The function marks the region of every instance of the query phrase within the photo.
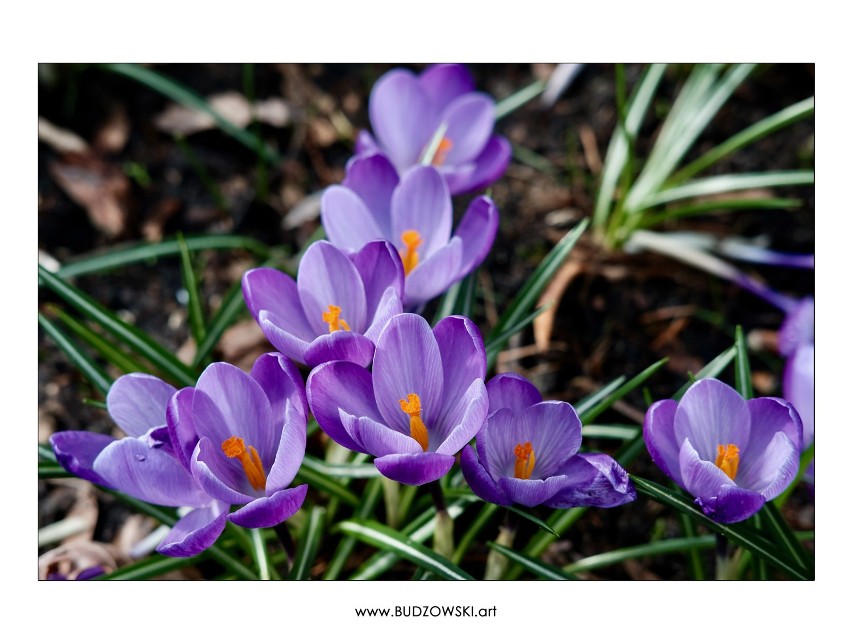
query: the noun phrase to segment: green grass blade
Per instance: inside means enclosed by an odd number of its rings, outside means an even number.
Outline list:
[[[491,503],[485,503],[483,508],[471,524],[457,544],[456,548],[453,554],[452,561],[457,564],[461,562],[472,544],[481,531],[490,521],[500,507]]]
[[[213,316],[205,333],[204,340],[199,344],[192,362],[193,368],[200,368],[209,358],[224,333],[233,323],[240,314],[247,311],[244,301],[241,282],[234,283],[224,297],[219,307]]]
[[[695,379],[708,378],[712,378],[718,376],[735,358],[737,354],[736,346],[732,346],[711,361],[695,375]],[[689,382],[684,385],[673,395],[673,399],[679,400],[691,385],[693,382]]]
[[[432,551],[403,533],[391,529],[375,521],[369,520],[353,520],[341,522],[338,527],[341,531],[381,550],[392,553],[434,573],[445,579],[454,580],[473,580],[473,577],[444,557]]]
[[[257,565],[260,580],[270,580],[271,578],[269,557],[263,537],[260,529],[256,528],[249,530],[251,547],[249,548],[255,559]]]
[[[620,376],[608,383],[603,387],[581,399],[574,407],[579,416],[585,413],[619,388],[626,380],[626,376]]]
[[[186,558],[167,557],[160,555],[154,555],[120,568],[110,573],[97,577],[96,581],[119,581],[148,580],[161,575],[195,565],[206,558],[202,555]]]
[[[318,459],[307,454],[302,464],[296,477],[296,481],[300,483],[306,483],[316,489],[324,492],[346,504],[352,507],[357,507],[358,503],[358,499],[353,492],[348,489],[338,481],[321,472],[317,464]]]
[[[707,577],[700,553],[701,548],[693,546],[688,549],[687,554],[687,559],[692,575],[692,579],[698,581],[707,579]],[[693,539],[697,537],[694,521],[690,516],[684,514],[678,513],[678,519],[685,539]],[[714,543],[715,543],[715,537],[711,537]]]
[[[313,506],[300,534],[298,546],[289,578],[293,580],[304,580],[310,578],[310,572],[323,538],[323,529],[325,520],[326,508],[319,506]]]
[[[770,535],[770,541],[778,546],[782,552],[803,569],[808,571],[810,576],[814,576],[814,564],[812,558],[808,555],[795,535],[781,515],[777,507],[771,502],[765,504],[757,515],[765,532]]]
[[[746,401],[753,397],[753,391],[751,379],[751,371],[747,348],[743,331],[741,325],[737,325],[735,333],[735,345],[736,350],[735,371],[735,380],[736,388],[739,393]]]
[[[583,572],[613,565],[641,557],[657,556],[693,550],[711,549],[715,544],[715,537],[710,534],[696,537],[668,539],[640,545],[623,548],[587,557],[564,567],[563,571],[570,573]]]
[[[801,207],[802,203],[801,199],[779,198],[753,199],[714,199],[668,209],[660,213],[644,215],[642,220],[640,228],[649,228],[676,219],[713,213],[732,212],[750,210],[791,210]]]
[[[111,378],[94,362],[67,336],[50,320],[38,312],[38,322],[45,332],[66,355],[73,364],[77,367],[90,383],[103,393],[107,393],[112,383]]]
[[[493,364],[499,352],[505,344],[508,339],[525,328],[532,323],[532,321],[551,307],[553,303],[548,303],[528,315],[515,323],[495,337],[489,336],[489,340],[485,343],[485,347],[487,359],[489,365]]]
[[[473,306],[475,298],[477,276],[479,270],[475,270],[462,280],[451,286],[440,301],[438,308],[433,319],[433,325],[444,318],[453,315],[462,315],[469,318],[472,317]]]
[[[534,99],[542,93],[546,87],[546,81],[541,80],[537,80],[506,98],[498,102],[495,106],[495,121],[500,119],[519,108],[528,102]]]
[[[203,342],[206,332],[202,307],[202,297],[192,264],[190,253],[183,236],[178,234],[178,243],[180,250],[182,279],[184,287],[188,294],[188,314],[189,324],[192,336],[197,347]]]
[[[812,185],[814,181],[814,171],[787,170],[721,175],[690,181],[679,186],[659,191],[651,195],[641,203],[640,208],[645,209],[674,201],[702,197],[706,197],[718,194],[746,190],[803,185]]]
[[[661,368],[666,364],[669,358],[664,358],[653,364],[644,370],[639,374],[622,385],[606,398],[593,406],[580,415],[580,419],[583,424],[591,423],[595,419],[602,413],[630,392],[639,387]]]
[[[324,580],[336,580],[340,575],[353,550],[357,541],[354,537],[348,536],[341,540],[331,560],[324,576]],[[374,479],[368,483],[359,505],[352,516],[358,519],[366,519],[371,516],[382,494],[382,487],[380,479]]]
[[[330,477],[339,478],[377,478],[381,475],[372,463],[348,463],[332,464],[310,455],[306,455],[305,459],[309,461],[311,468],[319,474]]]
[[[178,103],[206,114],[213,118],[217,126],[224,132],[257,154],[263,157],[267,162],[277,164],[282,160],[277,153],[267,147],[265,143],[251,132],[237,126],[217,112],[201,96],[168,76],[147,68],[134,64],[118,64],[104,64],[104,68],[110,71],[130,78],[146,86]]]
[[[508,510],[530,522],[536,525],[546,532],[547,532],[558,538],[561,536],[543,520],[515,506],[508,506]]]
[[[619,425],[584,425],[582,429],[582,438],[612,439],[625,441],[635,439],[642,431],[641,427],[633,425]]]
[[[558,569],[537,559],[529,557],[523,554],[499,544],[490,541],[486,545],[489,547],[538,577],[544,580],[553,580],[557,581],[576,580],[575,576]]]
[[[86,294],[39,266],[38,271],[39,277],[47,287],[69,304],[77,309],[86,317],[117,338],[161,371],[176,384],[180,386],[194,386],[197,377],[192,369],[178,360],[175,356],[138,329],[124,322]]]
[[[68,478],[74,477],[74,475],[66,471],[63,467],[59,465],[39,463],[38,466],[38,476],[39,480],[45,479]]]

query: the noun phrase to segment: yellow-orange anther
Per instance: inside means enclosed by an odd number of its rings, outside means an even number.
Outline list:
[[[444,137],[440,142],[432,160],[432,165],[437,167],[443,164],[447,155],[453,146],[452,140],[448,138]]]
[[[734,444],[729,444],[725,445],[719,444],[717,447],[717,456],[715,462],[716,466],[720,468],[730,479],[734,480],[737,473],[739,462],[739,448]]]
[[[254,490],[263,490],[266,485],[266,477],[262,463],[256,450],[253,446],[249,446],[247,451],[243,439],[235,436],[231,436],[222,443],[221,447],[227,458],[239,458],[241,464],[250,484]]]
[[[406,249],[400,252],[402,262],[405,274],[407,275],[419,264],[419,254],[416,249],[422,245],[422,239],[418,232],[414,230],[406,230],[401,234],[401,239]]]
[[[421,403],[418,395],[413,393],[409,393],[407,399],[401,399],[398,401],[403,412],[410,416],[409,424],[411,437],[415,439],[420,445],[425,453],[428,448],[428,444],[429,440],[427,428],[420,417],[421,409]]]
[[[526,442],[522,445],[519,443],[515,446],[514,451],[516,458],[514,469],[514,477],[521,479],[529,479],[535,466],[535,454],[530,442]]]
[[[322,321],[329,324],[329,333],[342,330],[349,331],[350,328],[346,321],[340,318],[341,308],[334,305],[328,305],[328,311],[322,314]]]

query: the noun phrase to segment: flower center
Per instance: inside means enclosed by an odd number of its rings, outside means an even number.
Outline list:
[[[432,160],[432,165],[436,167],[441,166],[444,162],[447,155],[453,146],[453,142],[449,138],[443,137],[440,142]]]
[[[419,264],[419,254],[416,249],[422,245],[422,239],[418,232],[414,230],[406,230],[401,234],[401,239],[405,247],[400,253],[404,271],[406,276]]]
[[[523,445],[519,443],[515,446],[514,451],[516,458],[514,469],[514,477],[525,480],[530,478],[535,466],[535,453],[530,442],[525,442]]]
[[[264,489],[266,485],[266,477],[261,460],[255,447],[250,445],[247,450],[243,439],[235,436],[231,436],[222,443],[221,448],[227,458],[239,458],[241,464],[248,480],[254,490],[258,491]]]
[[[350,331],[350,328],[346,321],[341,318],[340,319],[341,307],[329,304],[327,312],[322,313],[322,321],[329,324],[329,333],[342,330]]]
[[[417,394],[411,393],[407,395],[407,400],[401,399],[398,401],[402,410],[410,417],[409,425],[411,437],[415,439],[420,445],[425,453],[428,448],[429,439],[427,429],[420,416],[421,410],[422,409],[420,399]]]
[[[720,468],[730,479],[734,480],[736,476],[739,464],[739,448],[734,444],[729,444],[725,445],[719,444],[717,447],[717,456],[715,462],[716,466]]]

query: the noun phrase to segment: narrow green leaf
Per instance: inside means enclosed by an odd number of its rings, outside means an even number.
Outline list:
[[[543,520],[515,506],[508,506],[508,510],[529,521],[540,527],[542,529],[558,538],[561,536]]]
[[[323,538],[323,531],[326,509],[320,506],[313,506],[310,511],[299,537],[298,546],[289,578],[293,580],[304,580],[310,578],[310,571]]]
[[[151,556],[123,567],[119,568],[112,572],[98,577],[94,580],[101,581],[122,581],[149,580],[161,575],[195,565],[206,558],[201,555],[187,558],[167,557],[160,555],[151,555]]]
[[[307,454],[296,477],[296,481],[300,483],[305,483],[318,490],[322,491],[352,507],[357,507],[358,503],[358,497],[338,481],[321,472],[317,467],[317,459],[308,455]]]
[[[753,391],[751,379],[751,371],[747,348],[743,332],[741,325],[737,325],[735,333],[735,346],[736,350],[735,371],[735,375],[736,389],[745,400],[750,400],[753,396]]]
[[[605,399],[595,405],[580,415],[580,419],[583,424],[590,423],[602,413],[626,395],[642,385],[649,378],[665,365],[669,358],[664,358],[648,367],[639,374],[619,387]]]
[[[606,398],[619,388],[626,380],[626,376],[619,376],[601,388],[581,399],[575,406],[576,413],[581,416],[593,407]]]
[[[317,458],[310,455],[306,455],[305,459],[309,461],[312,469],[318,473],[326,476],[338,478],[356,478],[360,479],[369,478],[377,478],[381,475],[372,463],[348,463],[332,464]]]
[[[582,428],[582,437],[589,438],[627,440],[631,440],[637,437],[641,432],[641,427],[632,425],[584,425]]]
[[[342,539],[335,552],[324,575],[324,580],[336,580],[340,575],[353,550],[357,540],[350,535]],[[382,494],[382,485],[380,479],[374,479],[367,484],[359,505],[353,514],[353,518],[366,519],[371,516]]]
[[[737,354],[736,346],[732,346],[711,361],[695,375],[695,380],[703,378],[712,378],[718,376],[733,361]],[[673,396],[673,400],[679,400],[687,390],[691,386],[692,382],[688,382],[679,389]]]
[[[241,313],[247,311],[244,301],[241,282],[234,283],[224,297],[219,307],[213,316],[205,333],[204,339],[198,346],[192,364],[193,368],[198,368],[207,361],[223,334]]]
[[[270,567],[270,563],[265,543],[260,529],[255,528],[249,530],[251,546],[250,550],[254,557],[258,568],[258,572],[260,580],[267,581],[271,579]]]
[[[508,559],[514,562],[535,575],[541,579],[558,581],[573,580],[577,579],[574,575],[567,573],[541,561],[535,558],[529,557],[512,549],[491,541],[487,541],[487,546],[503,555]]]
[[[696,537],[668,539],[641,545],[623,548],[587,557],[564,567],[563,571],[570,573],[583,572],[617,564],[629,560],[649,556],[656,556],[692,550],[702,550],[712,548],[715,544],[715,537],[710,534]]]
[[[108,392],[112,381],[102,369],[95,363],[69,338],[50,320],[38,312],[38,323],[58,346],[89,381],[94,386],[104,394]]]
[[[393,530],[373,520],[353,520],[341,522],[338,527],[343,532],[384,551],[390,552],[434,573],[446,579],[453,580],[473,580],[473,577],[444,557],[437,554],[403,533]]]
[[[802,203],[801,199],[783,198],[771,198],[759,199],[750,198],[746,199],[712,199],[670,208],[659,213],[643,215],[640,228],[649,228],[670,221],[691,216],[703,215],[709,213],[732,212],[750,210],[791,210],[801,207]]]
[[[645,209],[674,201],[709,196],[737,191],[777,187],[784,187],[802,185],[812,185],[814,181],[814,171],[789,170],[787,171],[774,171],[721,175],[690,181],[676,187],[662,190],[648,196],[646,200],[640,203],[639,209]]]
[[[202,307],[202,297],[192,264],[190,252],[182,235],[178,233],[178,243],[180,247],[181,269],[184,288],[188,294],[188,314],[189,324],[192,336],[197,347],[203,342],[206,332]]]
[[[772,503],[766,503],[757,515],[766,534],[768,534],[771,542],[775,544],[792,560],[803,569],[809,572],[813,577],[813,560],[806,552],[799,541],[782,516],[778,508]]]
[[[500,507],[491,503],[485,503],[482,509],[461,538],[458,543],[452,558],[453,563],[459,564],[475,539],[481,531],[489,522]]]
[[[72,478],[74,475],[66,471],[63,467],[59,465],[39,463],[38,466],[38,476],[39,480],[43,479]]]
[[[544,90],[546,86],[546,81],[542,80],[537,80],[506,98],[498,102],[495,106],[495,120],[498,120],[509,114],[540,95]]]
[[[552,302],[550,302],[534,311],[508,328],[492,339],[490,337],[485,345],[486,355],[490,365],[496,360],[497,355],[508,339],[528,326],[536,318],[547,310],[552,307]]]
[[[692,546],[687,550],[687,558],[692,574],[693,580],[699,581],[707,578],[703,563],[700,554],[700,548]],[[678,512],[678,518],[684,537],[688,539],[693,539],[697,537],[694,521],[690,516]]]

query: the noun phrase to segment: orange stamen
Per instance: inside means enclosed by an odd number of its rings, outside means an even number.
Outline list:
[[[241,464],[250,484],[254,490],[261,490],[265,489],[266,483],[266,477],[261,460],[257,451],[253,446],[249,446],[247,451],[243,439],[236,436],[231,436],[222,443],[221,448],[227,458],[239,458]]]
[[[716,466],[720,468],[730,479],[734,480],[737,473],[739,462],[739,448],[734,444],[729,444],[725,445],[719,444],[717,447],[717,456],[715,462]]]
[[[403,412],[409,415],[410,419],[410,434],[420,445],[425,453],[428,449],[429,438],[427,429],[420,416],[422,408],[418,394],[411,393],[407,395],[407,400],[401,399],[398,401]]]
[[[328,305],[328,312],[322,313],[322,321],[329,324],[329,333],[342,330],[350,331],[350,328],[346,321],[340,318],[341,308],[334,305]]]
[[[418,232],[414,230],[407,230],[402,233],[401,238],[406,249],[400,252],[405,274],[406,276],[419,264],[419,254],[416,249],[422,245],[422,239]]]
[[[516,458],[514,469],[514,477],[525,480],[530,478],[535,466],[535,453],[530,442],[526,442],[522,445],[519,443],[515,446],[514,451]]]
[[[443,137],[440,142],[432,160],[432,165],[437,167],[443,164],[447,155],[453,146],[453,142],[449,138]]]

